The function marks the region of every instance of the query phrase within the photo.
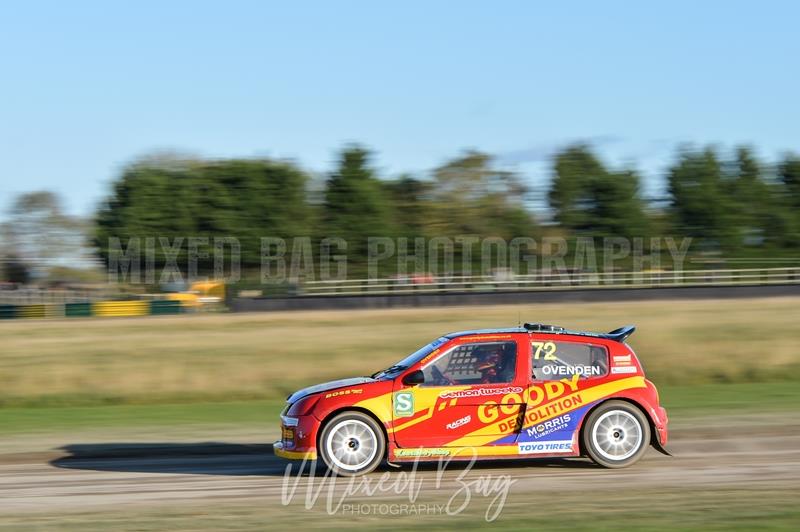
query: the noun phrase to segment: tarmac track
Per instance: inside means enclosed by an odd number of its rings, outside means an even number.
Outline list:
[[[0,519],[5,511],[14,514],[65,509],[116,508],[127,505],[182,504],[258,500],[280,508],[286,462],[273,456],[269,445],[243,445],[232,443],[191,443],[187,444],[107,444],[75,445],[54,452],[0,454]],[[777,489],[796,489],[800,487],[800,424],[773,424],[761,426],[746,421],[724,426],[687,426],[676,432],[669,447],[675,456],[664,456],[652,450],[635,466],[622,470],[601,469],[584,460],[508,461],[482,464],[465,473],[463,465],[451,464],[441,476],[439,490],[455,490],[464,482],[484,476],[510,475],[515,481],[510,490],[514,494],[575,490],[595,486],[619,485],[635,489],[679,490],[687,486],[706,488],[767,487]],[[437,475],[436,466],[422,466],[415,475],[423,480],[422,494],[434,489]],[[382,492],[372,496],[384,500],[407,499],[407,495]],[[410,467],[396,469],[385,467],[392,479],[412,471]],[[310,480],[305,476],[297,483],[301,492]],[[378,482],[381,470],[366,477]]]

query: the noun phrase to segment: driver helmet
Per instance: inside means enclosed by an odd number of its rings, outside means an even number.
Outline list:
[[[481,383],[490,383],[496,380],[498,373],[498,368],[504,351],[498,346],[493,348],[478,356],[475,364],[474,369],[481,374]]]

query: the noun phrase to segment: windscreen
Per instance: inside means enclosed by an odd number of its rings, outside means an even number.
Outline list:
[[[434,351],[434,350],[448,341],[448,337],[440,337],[412,353],[396,364],[399,366],[409,367],[413,364],[420,360]]]

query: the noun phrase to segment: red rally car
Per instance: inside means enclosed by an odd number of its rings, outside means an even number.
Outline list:
[[[388,368],[366,377],[339,380],[306,388],[291,395],[281,417],[282,439],[274,444],[275,455],[291,459],[322,459],[328,468],[343,476],[372,472],[384,459],[391,463],[416,460],[457,459],[541,458],[587,456],[599,465],[611,468],[625,467],[639,460],[650,445],[667,455],[667,415],[654,384],[645,378],[642,366],[625,340],[636,330],[632,325],[603,334],[571,331],[551,325],[527,324],[517,328],[457,332],[442,336]]]

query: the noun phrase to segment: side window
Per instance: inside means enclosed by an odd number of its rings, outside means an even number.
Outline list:
[[[466,385],[500,383],[508,383],[514,380],[516,361],[516,342],[493,342],[491,343],[474,343],[457,346],[427,366],[423,370],[425,378],[423,386]]]
[[[582,379],[608,375],[608,354],[606,349],[601,346],[582,343],[555,341],[532,341],[531,365],[533,369],[533,378],[537,380],[559,380],[563,378],[569,378],[577,374]]]

